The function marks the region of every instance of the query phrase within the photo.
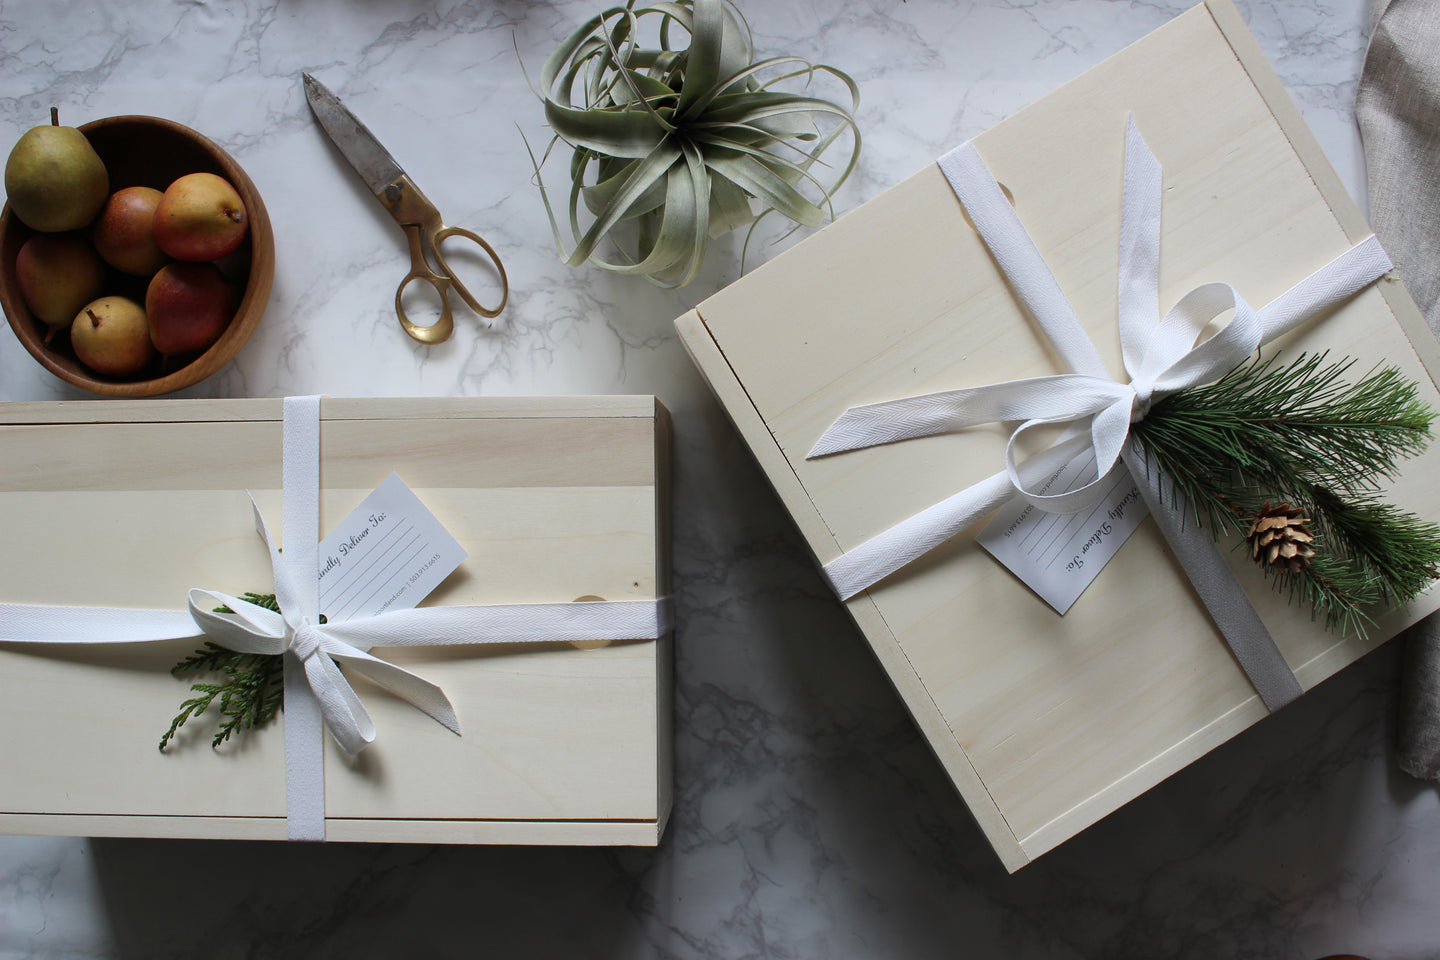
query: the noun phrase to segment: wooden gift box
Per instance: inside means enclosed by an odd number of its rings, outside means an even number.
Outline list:
[[[376,741],[351,761],[326,735],[326,839],[341,841],[655,845],[671,806],[671,645],[668,637],[655,641],[375,650],[442,687],[456,706],[462,737],[360,678],[353,682],[379,728]],[[554,399],[324,399],[321,408],[321,535],[395,471],[470,554],[424,605],[651,599],[668,593],[668,414],[652,396]],[[5,530],[0,601],[184,609],[188,588],[268,592],[273,579],[245,491],[250,489],[273,527],[280,519],[281,400],[153,400],[124,402],[12,403],[0,406],[0,529]],[[193,680],[173,678],[168,669],[199,642],[31,649],[0,643],[0,833],[282,839],[286,837],[283,718],[215,751],[209,746],[213,717],[194,719],[164,756],[156,746]]]
[[[972,541],[979,525],[846,603],[924,734],[1007,868],[1018,869],[1267,715],[1149,519],[1064,617],[1059,616]],[[938,167],[931,165],[712,297],[676,322],[687,348],[822,563],[1003,467],[1007,430],[998,425],[807,460],[812,445],[847,406],[1061,371],[967,219]],[[1229,280],[1252,305],[1262,305],[1370,233],[1234,8],[1219,1],[1195,8],[975,139],[1114,375],[1122,374],[1116,325],[1116,267],[1126,119],[1131,113],[1164,169],[1161,309],[1203,281]],[[1436,410],[1437,347],[1393,273],[1330,316],[1301,329],[1279,346],[1354,356],[1357,375],[1381,361],[1399,366]],[[1243,553],[1223,548],[1303,687],[1317,684],[1440,604],[1434,588],[1407,611],[1385,614],[1368,640],[1330,634],[1272,590]],[[1430,520],[1440,517],[1440,443],[1393,484],[1392,500]]]

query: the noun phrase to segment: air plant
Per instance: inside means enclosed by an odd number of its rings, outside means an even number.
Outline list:
[[[620,274],[638,274],[663,287],[680,287],[691,281],[701,266],[708,241],[748,224],[751,232],[770,211],[780,213],[798,226],[819,226],[831,215],[831,196],[853,171],[861,147],[853,115],[859,92],[851,77],[834,68],[787,56],[755,62],[749,27],[730,0],[679,0],[638,5],[632,1],[593,16],[566,39],[544,63],[539,91],[554,135],[545,156],[560,142],[572,148],[568,213],[570,241],[566,241],[535,164],[540,189],[562,258],[574,267],[587,261]],[[818,97],[777,89],[777,85],[797,80],[803,86],[820,73],[835,77],[850,91],[850,109]],[[848,129],[851,148],[844,166],[831,167],[820,158]],[[656,47],[641,46],[641,26],[646,21],[659,24]],[[620,259],[607,259],[596,251],[609,236]],[[688,44],[676,50],[670,41],[674,33],[688,34]],[[625,244],[615,230],[625,223],[634,228]],[[594,220],[582,228],[581,202]],[[817,165],[831,175],[826,182],[815,174]]]

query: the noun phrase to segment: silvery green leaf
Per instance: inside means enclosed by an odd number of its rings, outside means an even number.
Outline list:
[[[743,190],[724,177],[714,177],[711,182],[709,238],[716,238],[752,222],[754,218],[750,204],[750,196]]]
[[[824,212],[806,198],[793,186],[768,166],[752,156],[741,154],[707,156],[706,164],[712,169],[790,219],[807,226],[818,226],[824,221]]]
[[[542,180],[539,189],[559,248],[568,263],[591,262],[607,270],[639,274],[662,286],[681,286],[697,276],[709,240],[775,211],[807,227],[822,223],[832,193],[849,177],[857,162],[861,139],[852,118],[859,90],[844,72],[792,56],[755,62],[749,28],[732,0],[661,0],[643,5],[631,0],[590,17],[555,49],[541,70],[540,94],[556,139],[571,147],[568,217],[574,248],[568,252]],[[849,109],[807,92],[790,92],[781,85],[797,84],[804,88],[821,74],[839,80],[851,95]],[[820,158],[846,133],[852,144],[847,162],[837,170]],[[597,248],[609,236],[614,252],[601,256]],[[594,220],[582,225],[582,207]],[[817,204],[800,190],[820,196]]]
[[[557,135],[574,146],[618,157],[631,158],[642,158],[650,154],[667,136],[667,131],[655,123],[650,114],[636,111],[614,112],[568,108],[548,101],[545,106],[546,116]]]
[[[680,157],[680,150],[668,144],[663,144],[635,166],[609,203],[598,213],[595,221],[582,237],[567,261],[570,265],[578,265],[590,257],[597,243],[613,225],[623,219],[630,207],[641,199],[655,182],[665,175]],[[572,229],[579,235],[577,209],[581,187],[577,183],[572,190],[570,207]]]

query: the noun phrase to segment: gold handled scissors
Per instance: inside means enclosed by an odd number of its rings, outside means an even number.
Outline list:
[[[508,301],[508,282],[504,268],[495,250],[477,234],[466,229],[444,225],[440,213],[360,120],[330,90],[306,72],[302,74],[307,101],[322,128],[407,236],[412,267],[397,288],[395,302],[396,314],[407,335],[428,345],[443,342],[451,336],[454,325],[448,292],[453,289],[473,312],[486,319],[497,317]],[[481,305],[450,268],[442,250],[443,241],[456,236],[476,244],[493,262],[501,284],[500,304],[490,309]],[[417,280],[428,284],[436,291],[442,308],[438,320],[430,326],[415,325],[408,319],[401,299],[407,287]]]

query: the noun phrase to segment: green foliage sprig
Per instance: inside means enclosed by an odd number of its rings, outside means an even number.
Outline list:
[[[212,748],[217,748],[234,734],[268,723],[283,708],[283,659],[281,655],[239,653],[206,640],[205,645],[175,665],[171,671],[176,677],[195,670],[224,674],[224,680],[219,683],[196,682],[190,689],[198,695],[182,702],[181,710],[159,742],[159,749],[163,752],[185,722],[204,713],[218,698],[221,723],[212,740]],[[259,594],[246,592],[241,599],[278,613],[279,609],[275,594]],[[233,613],[230,608],[221,606],[214,612]]]
[[[1213,384],[1187,389],[1159,400],[1132,431],[1147,457],[1165,472],[1173,494],[1184,498],[1217,535],[1232,531],[1243,534],[1271,502],[1283,501],[1302,508],[1313,523],[1315,556],[1298,570],[1265,566],[1280,590],[1304,603],[1330,628],[1363,635],[1375,603],[1405,604],[1440,575],[1440,526],[1400,510],[1379,498],[1378,482],[1396,478],[1398,459],[1420,453],[1428,443],[1435,414],[1419,399],[1416,385],[1395,368],[1373,370],[1352,386],[1342,378],[1354,361],[1326,362],[1327,354],[1303,355],[1282,367],[1274,357],[1245,364]]]
[[[859,90],[847,73],[790,56],[755,62],[749,27],[730,0],[679,0],[638,5],[632,0],[588,19],[554,51],[542,68],[539,91],[554,135],[545,155],[560,141],[570,146],[569,243],[563,236],[534,159],[537,180],[559,250],[572,267],[587,262],[618,273],[642,275],[663,288],[683,286],[698,273],[708,240],[777,212],[799,225],[819,226],[826,218],[831,196],[855,169],[861,140],[853,118]],[[776,89],[788,81],[810,81],[816,74],[828,74],[846,86],[852,101],[849,109],[816,96]],[[825,184],[812,171],[823,155],[847,129],[852,147],[847,160]],[[596,253],[601,242],[623,223],[634,224],[634,246],[612,261]],[[595,219],[588,227],[581,227],[581,202]],[[642,40],[642,21],[656,24],[656,31]],[[672,33],[689,36],[686,46],[672,45]],[[821,198],[818,203],[805,196],[805,185]]]

